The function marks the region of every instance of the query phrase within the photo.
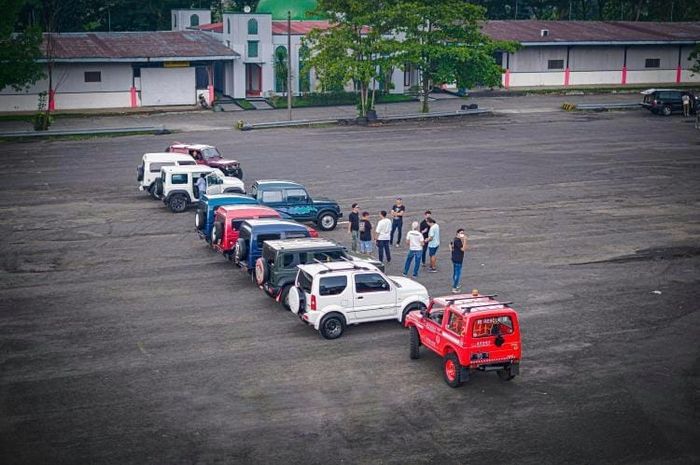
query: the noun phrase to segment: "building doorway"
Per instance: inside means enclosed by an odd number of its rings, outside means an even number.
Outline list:
[[[258,97],[261,95],[262,83],[262,67],[258,64],[246,63],[246,97]]]

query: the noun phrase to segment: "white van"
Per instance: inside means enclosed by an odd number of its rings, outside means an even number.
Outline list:
[[[196,161],[189,154],[173,153],[145,153],[142,158],[142,162],[137,169],[137,176],[138,188],[142,191],[146,190],[154,200],[158,198],[155,194],[155,182],[160,176],[160,171],[162,167],[169,166],[177,166],[196,165]]]

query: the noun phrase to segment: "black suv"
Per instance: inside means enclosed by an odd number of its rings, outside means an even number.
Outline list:
[[[289,309],[287,301],[287,295],[296,278],[298,265],[320,262],[345,261],[369,263],[384,272],[384,266],[380,261],[349,254],[344,246],[333,241],[320,238],[296,238],[283,240],[268,240],[264,242],[262,255],[255,263],[254,277],[256,284],[268,294]]]
[[[682,97],[687,94],[690,98],[690,112],[694,114],[696,109],[697,101],[695,96],[690,92],[685,90],[669,89],[649,89],[642,92],[643,98],[641,106],[648,109],[655,114],[660,114],[665,116],[669,116],[674,112],[682,112],[683,108],[682,101]]]

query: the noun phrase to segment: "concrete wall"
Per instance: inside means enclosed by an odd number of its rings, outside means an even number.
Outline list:
[[[185,68],[145,68],[141,69],[141,98],[143,106],[174,105],[186,105],[195,104],[197,100],[195,85],[195,68],[191,67]]]
[[[181,31],[186,30],[191,27],[191,17],[194,15],[198,17],[198,25],[211,24],[211,11],[208,9],[176,9],[171,11],[171,30],[176,31]]]
[[[571,71],[621,71],[624,61],[624,47],[609,47],[577,46],[571,48],[569,56],[570,58],[569,66]],[[545,69],[547,64],[544,63]]]

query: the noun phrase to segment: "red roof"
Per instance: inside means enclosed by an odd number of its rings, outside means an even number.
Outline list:
[[[156,32],[101,32],[52,34],[55,46],[54,55],[57,61],[164,61],[182,59],[232,59],[239,56],[236,52],[227,47],[218,39],[207,33],[198,31],[158,31]],[[46,50],[47,34],[44,34],[44,50]]]
[[[329,21],[320,20],[314,21],[291,21],[291,35],[305,35],[311,32],[312,29],[319,29],[324,30],[330,27]],[[272,21],[272,34],[282,35],[283,34],[287,34],[287,21]]]
[[[206,24],[198,26],[197,30],[215,32],[219,33],[223,33],[223,22],[218,22],[216,23]]]
[[[700,41],[700,22],[654,22],[592,21],[550,21],[528,20],[497,20],[485,22],[482,31],[494,40],[508,40],[522,42],[540,42],[544,43],[561,42],[632,42],[655,41]],[[542,36],[542,29],[548,30],[548,35]]]

